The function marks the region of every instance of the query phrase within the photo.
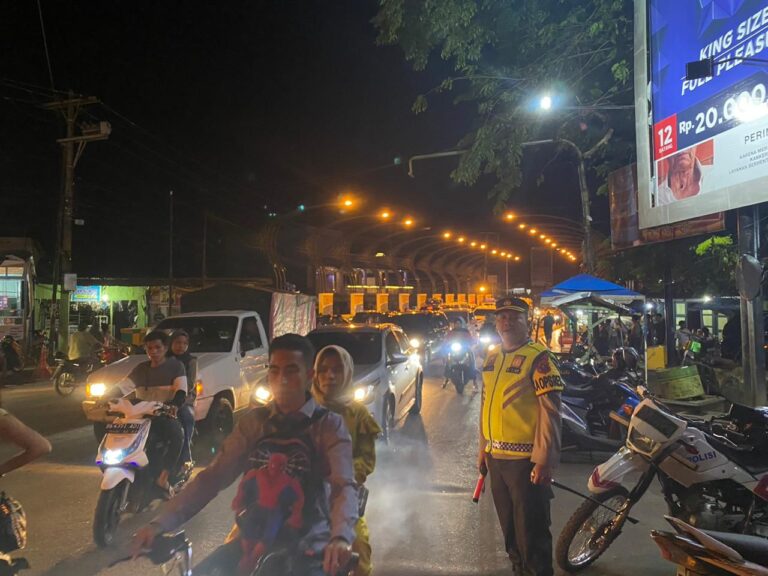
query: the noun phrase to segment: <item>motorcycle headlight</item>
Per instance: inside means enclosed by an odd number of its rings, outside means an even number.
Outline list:
[[[361,403],[369,403],[373,398],[373,394],[374,386],[372,385],[357,387],[354,391],[353,395],[354,401]]]
[[[632,428],[629,438],[629,444],[639,452],[648,455],[652,454],[659,444],[659,443],[647,436],[639,432],[636,428]]]
[[[463,348],[461,343],[457,342],[453,342],[452,344],[451,342],[450,348],[453,353],[457,353],[461,352],[462,348]]]
[[[125,456],[125,451],[121,449],[115,450],[108,449],[104,451],[103,458],[103,463],[106,465],[115,465],[120,464]]]
[[[410,346],[414,348],[419,348],[421,344],[421,341],[417,338],[411,338],[409,342]]]
[[[489,336],[485,335],[480,337],[480,342],[484,344],[488,344],[491,342],[491,338]]]
[[[102,383],[92,383],[86,385],[86,396],[95,398],[99,398],[104,396],[106,392],[107,388],[106,384]]]
[[[256,402],[261,404],[265,404],[269,402],[272,398],[272,394],[269,388],[263,385],[258,385],[253,393],[253,397]]]

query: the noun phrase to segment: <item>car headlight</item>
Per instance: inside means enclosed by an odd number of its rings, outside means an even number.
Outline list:
[[[489,336],[485,335],[480,337],[480,342],[484,344],[488,344],[491,342],[491,338]]]
[[[361,403],[367,403],[371,401],[373,396],[374,385],[368,385],[366,386],[362,386],[355,389],[353,395],[354,401]]]
[[[461,352],[462,348],[463,348],[461,343],[457,342],[453,342],[452,344],[451,342],[450,348],[453,353],[457,353]]]
[[[490,344],[487,349],[489,350],[487,351],[494,351],[496,349],[496,345],[494,344]]]
[[[106,384],[102,383],[93,383],[86,386],[86,396],[90,397],[99,398],[104,396],[106,392],[107,388]]]
[[[632,428],[630,433],[629,442],[637,451],[647,455],[651,455],[659,444],[659,443],[647,436],[639,432],[636,428]]]
[[[115,465],[120,464],[123,460],[125,454],[124,450],[120,449],[115,450],[109,449],[104,451],[103,458],[103,463],[106,465]]]
[[[258,385],[255,390],[253,394],[254,398],[258,403],[265,404],[269,402],[272,398],[271,390],[267,387],[262,385]]]
[[[420,340],[417,338],[412,338],[411,340],[410,338],[409,344],[414,348],[419,348],[421,344]]]

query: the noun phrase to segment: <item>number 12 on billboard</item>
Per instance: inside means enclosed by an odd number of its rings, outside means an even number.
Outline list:
[[[677,151],[677,115],[675,114],[657,123],[654,130],[655,134],[655,159],[659,159]]]

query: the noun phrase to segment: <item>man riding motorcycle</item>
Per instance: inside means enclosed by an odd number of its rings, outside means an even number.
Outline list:
[[[168,336],[163,331],[152,331],[144,337],[144,345],[149,360],[137,365],[125,379],[118,383],[119,393],[114,395],[126,396],[133,393],[136,400],[161,402],[174,405],[178,409],[184,405],[187,391],[187,380],[184,367],[177,359],[166,357],[168,349]],[[156,478],[158,486],[164,490],[169,491],[170,481],[177,466],[184,438],[184,433],[177,419],[160,417],[153,420],[151,427],[151,432],[159,435],[170,442],[164,458],[150,456],[150,465],[158,471],[152,476]]]
[[[450,347],[452,343],[457,342],[466,349],[469,359],[470,376],[467,380],[471,380],[476,385],[477,372],[473,347],[475,343],[469,330],[465,327],[461,321],[456,320],[451,323],[451,329],[447,335],[445,341],[448,348],[447,352],[451,351]],[[446,352],[446,361],[444,371],[444,376],[446,383],[450,377],[450,367],[447,359],[448,355]]]
[[[200,511],[220,492],[243,476],[234,505],[240,536],[219,548],[194,570],[196,574],[249,574],[256,557],[253,550],[268,551],[273,544],[289,546],[296,551],[295,560],[300,565],[297,573],[305,576],[336,575],[349,562],[358,514],[358,501],[354,478],[351,438],[341,416],[317,405],[310,393],[313,375],[314,348],[306,338],[293,334],[287,334],[274,339],[270,345],[268,381],[275,399],[266,406],[253,409],[241,418],[212,463],[203,471],[178,495],[164,505],[156,519],[136,533],[131,547],[135,555],[150,547],[159,534],[174,530]],[[286,499],[268,499],[264,487],[277,486]]]

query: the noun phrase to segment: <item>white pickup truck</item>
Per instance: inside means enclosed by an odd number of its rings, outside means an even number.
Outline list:
[[[195,413],[199,433],[208,436],[207,440],[215,447],[234,427],[234,412],[249,408],[250,398],[258,383],[265,379],[268,356],[268,339],[259,313],[247,311],[217,311],[180,314],[161,321],[154,329],[170,332],[179,329],[185,330],[190,336],[189,351],[196,361],[195,382],[188,382],[196,391]],[[148,359],[145,354],[136,354],[109,365],[92,373],[87,379],[86,398],[82,406],[87,418],[94,422],[94,431],[98,439],[102,436],[106,423],[113,419],[100,398],[128,375],[135,366]]]

